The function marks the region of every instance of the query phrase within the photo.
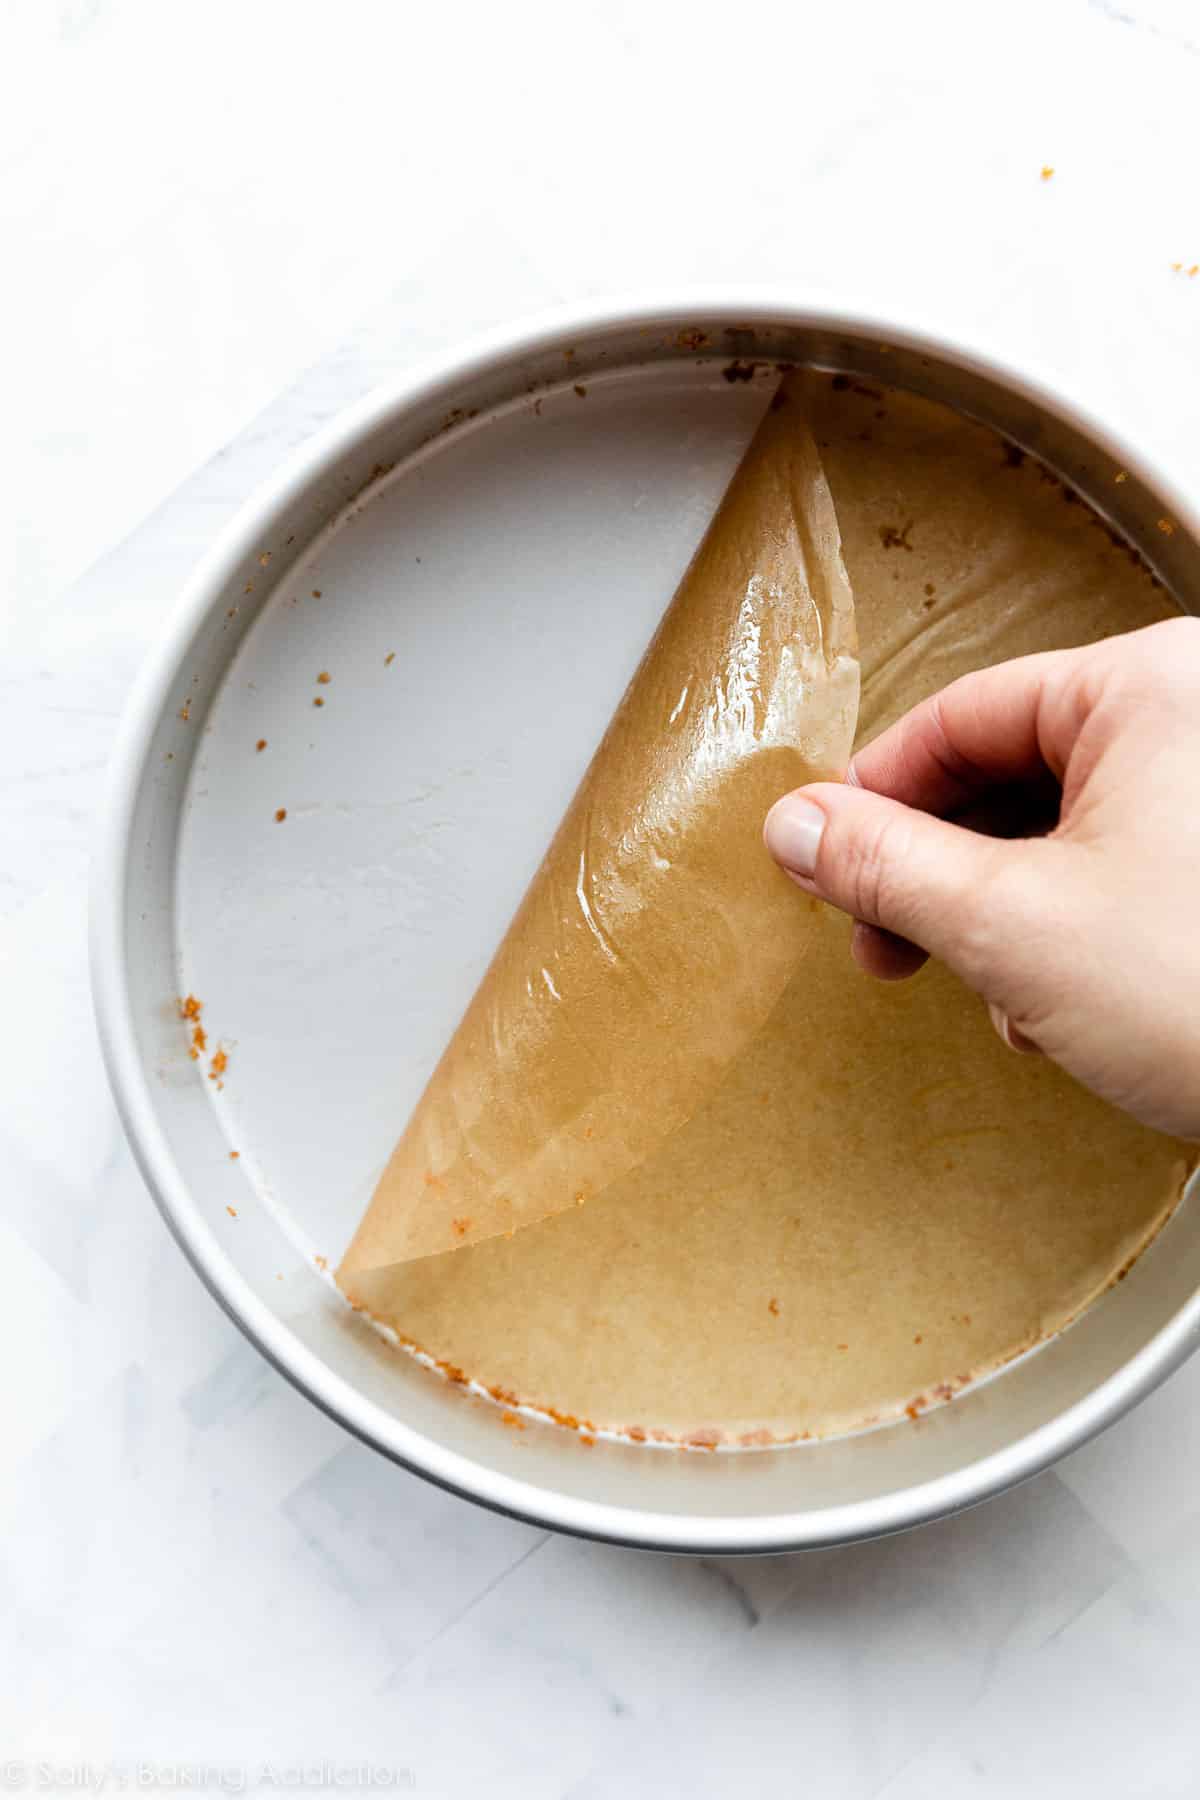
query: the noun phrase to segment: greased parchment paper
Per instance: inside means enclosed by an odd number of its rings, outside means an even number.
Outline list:
[[[397,1146],[341,1267],[340,1278],[513,1232],[594,1198],[635,1167],[692,1113],[766,1020],[810,946],[794,928],[794,894],[761,849],[762,817],[777,794],[806,780],[841,776],[852,746],[859,687],[852,602],[830,492],[794,386],[784,384],[764,418],[474,998]]]
[[[781,925],[795,969],[771,1015],[688,1120],[594,1202],[509,1239],[344,1279],[349,1295],[400,1334],[497,1393],[596,1426],[672,1440],[771,1442],[850,1429],[935,1402],[1060,1327],[1118,1276],[1171,1212],[1197,1153],[1103,1106],[1050,1064],[1005,1050],[976,998],[935,965],[905,984],[883,985],[859,975],[848,954],[848,924],[780,879],[786,899]],[[924,696],[972,667],[1145,625],[1177,609],[1083,504],[992,434],[937,405],[828,377],[813,379],[806,404],[833,496],[856,604],[862,663],[862,742]],[[779,791],[798,778],[780,770]]]

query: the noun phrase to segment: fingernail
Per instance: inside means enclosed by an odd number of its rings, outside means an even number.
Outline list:
[[[988,1002],[988,1010],[991,1021],[998,1034],[1007,1047],[1019,1054],[1030,1055],[1042,1055],[1040,1047],[1013,1025],[1006,1012],[993,1003]]]
[[[788,795],[777,801],[768,814],[764,829],[764,837],[768,850],[785,868],[803,877],[810,877],[814,874],[821,838],[826,822],[825,814],[818,806],[796,795]]]

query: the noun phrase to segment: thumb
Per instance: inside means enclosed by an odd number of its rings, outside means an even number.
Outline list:
[[[907,940],[945,962],[972,987],[990,998],[1005,992],[1013,960],[1022,961],[1020,945],[1027,940],[1036,910],[1036,895],[1021,843],[988,838],[859,787],[821,783],[794,791],[774,804],[763,828],[766,847],[797,884],[863,922]]]

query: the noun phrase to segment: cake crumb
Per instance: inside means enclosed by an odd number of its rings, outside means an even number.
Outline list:
[[[313,1259],[316,1267],[323,1272],[328,1269],[328,1263],[326,1258],[322,1255],[316,1254]]]
[[[287,812],[285,808],[278,808],[274,814],[275,822],[283,822],[287,816]]]
[[[1128,480],[1128,474],[1125,470],[1120,470],[1115,473],[1114,479],[1115,483],[1122,484]]]
[[[312,706],[320,708],[324,706],[325,702],[323,698],[319,696],[313,698]]]
[[[472,1221],[468,1216],[461,1218],[456,1218],[452,1220],[452,1229],[455,1236],[461,1239],[466,1235],[470,1228]]]
[[[260,738],[255,745],[256,752],[260,753],[267,748],[267,740],[264,738]]]
[[[1054,167],[1049,165],[1042,165],[1040,172],[1040,178],[1044,183],[1053,178],[1055,171]]]
[[[193,1022],[200,1020],[204,1004],[192,994],[190,994],[178,1001],[180,1017],[188,1021]]]
[[[393,651],[387,654],[384,659],[384,665],[389,666],[394,662],[396,653]]]
[[[322,590],[314,588],[311,592],[311,597],[318,599],[322,597]]]
[[[588,391],[586,386],[582,384],[576,383],[573,389],[574,393],[580,398],[586,398]]]
[[[227,1214],[232,1218],[236,1219],[238,1215],[236,1209],[231,1205],[227,1205],[226,1208]]]
[[[209,1079],[216,1081],[226,1072],[228,1065],[228,1059],[227,1052],[222,1048],[218,1048],[213,1055],[210,1065]]]
[[[330,683],[331,679],[331,675],[329,671],[320,671],[317,676],[316,679],[319,684],[326,685]]]
[[[240,1156],[240,1152],[236,1150],[232,1150],[228,1153],[230,1160],[238,1160]]]
[[[773,1297],[768,1302],[767,1310],[773,1316],[778,1317],[780,1314],[780,1306],[777,1298]]]
[[[1175,524],[1168,518],[1162,517],[1157,520],[1157,529],[1168,537],[1174,535],[1175,529]]]
[[[501,1423],[510,1428],[522,1431],[526,1429],[525,1421],[521,1419],[519,1415],[510,1410],[506,1410],[501,1413]]]

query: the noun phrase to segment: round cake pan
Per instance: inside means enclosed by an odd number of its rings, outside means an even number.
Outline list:
[[[1028,1477],[1106,1426],[1182,1361],[1200,1334],[1200,1211],[1187,1201],[1127,1279],[1039,1351],[913,1422],[786,1450],[711,1455],[585,1441],[550,1424],[507,1429],[499,1409],[394,1350],[346,1307],[328,1277],[432,1063],[448,1037],[747,442],[780,362],[814,364],[940,399],[998,429],[1064,477],[1136,547],[1187,609],[1200,611],[1200,536],[1194,511],[1132,447],[1030,374],[894,321],[763,294],[685,297],[556,316],[491,336],[373,396],[312,440],[242,510],[192,578],[132,697],[114,760],[92,895],[94,992],[104,1053],[126,1130],[159,1208],[203,1281],[263,1354],[333,1418],[390,1457],[461,1495],[557,1529],[671,1551],[768,1552],[868,1538],[957,1511]],[[178,1000],[192,993],[203,1007],[204,1055],[193,1057]]]

